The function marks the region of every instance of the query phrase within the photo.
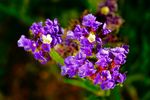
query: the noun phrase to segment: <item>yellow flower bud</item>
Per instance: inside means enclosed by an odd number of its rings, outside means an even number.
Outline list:
[[[108,14],[110,10],[109,9],[107,6],[105,6],[101,8],[100,11],[103,15],[107,15]]]

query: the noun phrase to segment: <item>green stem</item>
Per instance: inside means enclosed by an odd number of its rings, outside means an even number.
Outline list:
[[[49,53],[52,59],[56,62],[62,65],[64,65],[64,59],[57,53],[58,52],[53,49],[51,49],[50,53]]]

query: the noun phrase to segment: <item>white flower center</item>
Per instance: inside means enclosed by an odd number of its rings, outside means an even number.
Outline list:
[[[43,43],[48,43],[49,45],[52,41],[52,38],[50,34],[46,35],[47,36],[43,35],[42,36]]]
[[[91,43],[95,41],[96,36],[94,34],[90,33],[88,37],[89,42]]]

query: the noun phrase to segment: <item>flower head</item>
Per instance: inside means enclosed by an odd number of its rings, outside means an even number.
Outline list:
[[[42,24],[42,22],[37,23],[33,23],[31,27],[30,26],[30,31],[33,35],[33,38],[31,39],[26,38],[23,34],[20,39],[18,41],[18,47],[24,47],[25,50],[28,51],[32,52],[33,56],[34,54],[35,59],[40,61],[43,64],[47,63],[50,59],[50,57],[49,53],[51,49],[52,48],[57,44],[61,43],[62,39],[61,40],[61,36],[63,33],[62,28],[60,28],[59,24],[57,20],[58,19],[54,19],[54,21],[52,21],[49,19],[48,18],[45,22],[45,25]]]
[[[96,17],[91,14],[89,14],[83,17],[82,25],[89,27],[91,27],[95,32],[96,28],[97,30],[98,28],[102,23],[101,23],[97,21],[96,22]]]
[[[113,48],[104,48],[103,45],[104,45],[102,40],[101,36],[106,36],[112,31],[107,28],[106,22],[103,23],[96,21],[96,17],[95,16],[91,14],[86,14],[88,15],[83,16],[82,22],[81,24],[77,24],[73,29],[74,30],[69,30],[67,33],[67,40],[77,41],[79,48],[78,52],[76,52],[76,55],[70,56],[68,56],[65,60],[65,65],[61,67],[61,71],[62,75],[67,75],[70,77],[78,76],[81,78],[90,78],[93,82],[95,84],[99,84],[100,86],[103,90],[112,89],[118,84],[121,83],[123,83],[126,77],[125,74],[120,73],[119,70],[121,65],[125,63],[126,59],[126,55],[128,54],[128,46],[125,46]]]

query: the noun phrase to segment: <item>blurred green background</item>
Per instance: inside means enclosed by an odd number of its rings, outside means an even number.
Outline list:
[[[110,96],[104,97],[99,97],[86,90],[82,88],[64,83],[60,75],[60,71],[58,67],[53,62],[46,65],[42,65],[36,61],[34,59],[30,54],[26,52],[21,48],[17,48],[17,41],[22,34],[29,36],[28,27],[34,22],[45,20],[47,18],[54,19],[56,16],[63,27],[67,27],[69,20],[74,19],[79,17],[85,9],[95,12],[97,8],[98,4],[100,0],[0,0],[0,100],[100,100],[98,99],[105,100],[150,100],[150,70],[149,66],[150,58],[149,60],[150,52],[149,40],[150,28],[150,0],[118,0],[119,12],[121,16],[126,20],[119,32],[120,36],[128,42],[130,46],[130,52],[127,58],[127,63],[123,66],[123,70],[127,72],[127,79],[125,82],[123,87],[117,87],[113,90],[111,92]]]

